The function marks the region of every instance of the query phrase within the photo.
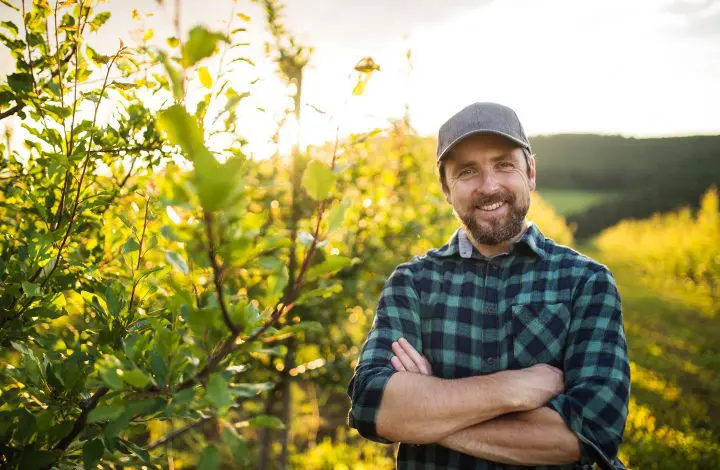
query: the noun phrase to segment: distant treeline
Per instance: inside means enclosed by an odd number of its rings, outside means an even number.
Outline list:
[[[704,136],[640,139],[611,136],[575,134],[571,135],[537,136],[530,140],[536,155],[537,181],[540,189],[563,189],[622,192],[622,197],[612,198],[581,213],[568,217],[568,221],[577,225],[576,236],[582,239],[591,236],[623,219],[630,218],[645,218],[657,212],[665,212],[684,205],[697,205],[702,194],[710,185],[720,185],[720,136]]]

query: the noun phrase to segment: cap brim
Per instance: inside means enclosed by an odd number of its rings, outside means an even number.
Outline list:
[[[445,148],[437,158],[438,165],[440,162],[454,146],[462,140],[473,135],[480,134],[486,134],[490,133],[502,136],[516,143],[520,146],[530,151],[529,145],[522,141],[508,134],[504,133],[500,131],[488,129],[476,129],[462,135],[458,137],[445,147]]]

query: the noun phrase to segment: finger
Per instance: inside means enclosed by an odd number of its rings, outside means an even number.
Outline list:
[[[400,338],[398,342],[400,345],[417,366],[420,372],[426,375],[431,375],[431,367],[429,367],[429,363],[425,357],[421,354],[404,338]]]
[[[391,358],[391,363],[396,370],[397,371],[406,371],[406,370],[396,355]]]
[[[432,375],[432,366],[428,359],[427,358],[423,356],[425,366],[428,372],[428,375]]]
[[[394,353],[399,359],[406,370],[410,372],[419,373],[419,369],[401,346],[395,341],[392,345],[392,349]]]

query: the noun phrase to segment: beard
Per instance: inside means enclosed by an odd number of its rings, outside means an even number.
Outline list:
[[[500,244],[514,238],[523,230],[525,218],[529,209],[529,201],[518,203],[516,196],[508,191],[504,193],[497,193],[491,196],[481,196],[470,202],[465,213],[461,215],[455,210],[456,215],[461,221],[464,227],[472,236],[477,243],[490,246]],[[506,203],[508,211],[505,215],[488,219],[481,225],[475,217],[476,208],[499,202]],[[489,222],[490,228],[485,227]]]

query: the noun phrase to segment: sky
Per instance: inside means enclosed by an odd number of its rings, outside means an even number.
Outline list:
[[[301,139],[304,144],[332,140],[339,125],[341,134],[386,126],[390,120],[403,117],[407,105],[412,126],[422,135],[435,135],[439,126],[462,107],[476,101],[497,101],[515,108],[529,134],[584,133],[619,134],[632,137],[720,134],[720,0],[363,0],[287,0],[284,24],[302,43],[315,48],[304,79]],[[268,140],[281,109],[285,106],[285,91],[273,74],[273,65],[262,57],[262,44],[267,38],[259,5],[240,0],[234,10],[250,15],[248,53],[258,57],[256,67],[236,69],[238,88],[256,76],[262,77],[253,90],[253,100],[241,120],[240,130],[257,137],[252,151],[259,155],[269,152]],[[133,8],[141,12],[145,26],[154,28],[158,40],[172,33],[172,4],[166,0],[163,8],[149,0],[110,0],[98,8],[110,10],[114,14],[96,38],[100,50],[112,51],[120,37],[131,43],[131,31],[141,24],[130,17]],[[181,27],[186,30],[198,23],[223,31],[233,6],[231,0],[182,0]],[[350,73],[356,61],[369,55],[382,67],[371,79],[363,97],[350,97],[353,83]],[[6,52],[0,52],[0,76],[12,71]],[[0,20],[9,18],[11,12],[0,4]],[[257,105],[267,110],[256,112]]]

